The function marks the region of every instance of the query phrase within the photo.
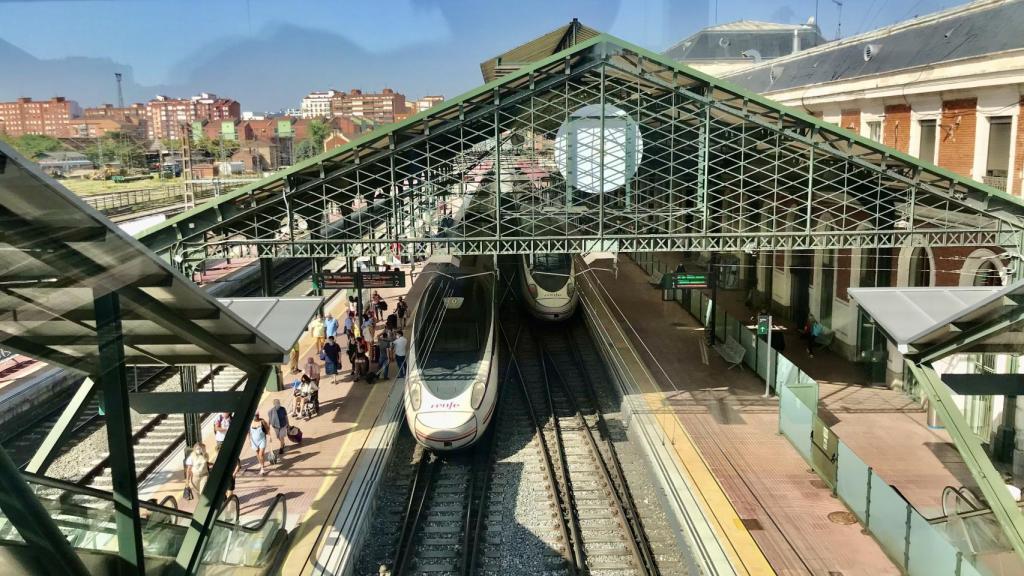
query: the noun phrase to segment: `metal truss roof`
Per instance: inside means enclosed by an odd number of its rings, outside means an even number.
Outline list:
[[[102,295],[118,294],[122,311],[118,315],[123,332],[124,357],[128,364],[193,364],[226,363],[256,372],[256,365],[281,362],[287,347],[273,341],[196,286],[70,192],[45,175],[5,144],[0,143],[0,344],[41,360],[95,376],[101,368],[96,302]],[[292,341],[304,326],[295,326]],[[311,303],[309,315],[318,303]],[[232,302],[234,309],[243,304]]]
[[[458,98],[171,219],[141,236],[143,243],[174,258],[184,269],[233,247],[253,247],[260,257],[317,257],[385,254],[399,249],[442,250],[452,254],[623,251],[712,251],[963,245],[1020,246],[1024,205],[1016,198],[728,84],[613,37],[602,34],[482,86]],[[471,204],[475,207],[453,227],[448,214]]]

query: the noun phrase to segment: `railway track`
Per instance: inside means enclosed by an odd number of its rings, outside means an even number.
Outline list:
[[[367,575],[383,568],[390,574],[501,575],[513,573],[632,575],[690,573],[689,564],[683,561],[678,534],[669,526],[638,455],[620,455],[615,443],[628,443],[614,398],[596,349],[579,322],[536,325],[513,303],[501,307],[500,321],[504,345],[501,396],[490,435],[463,452],[433,454],[417,445],[403,429],[377,498],[373,520],[354,572]],[[637,501],[630,488],[635,483],[645,495]],[[604,409],[611,410],[611,422],[604,418]]]
[[[43,416],[13,435],[3,445],[19,468],[24,468],[29,462],[37,449],[55,425],[66,406],[61,404],[45,412]],[[104,425],[104,421],[99,412],[100,402],[98,394],[86,404],[72,423],[69,438],[58,455],[67,453],[83,438],[93,433]],[[136,370],[135,379],[137,390],[142,391],[150,390],[162,383],[165,367],[143,367]]]

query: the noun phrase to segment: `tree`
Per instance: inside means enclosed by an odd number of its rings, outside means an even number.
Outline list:
[[[192,151],[201,153],[218,160],[226,160],[232,157],[240,148],[240,143],[236,140],[219,138],[213,139],[204,136],[200,136],[192,143]]]
[[[182,141],[179,139],[161,139],[160,143],[163,151],[176,151],[181,150],[182,146]]]
[[[12,137],[5,134],[0,134],[0,139],[12,146],[25,157],[33,160],[37,160],[45,153],[61,150],[65,147],[59,140],[48,136],[32,134],[28,134],[17,137]]]
[[[323,152],[324,143],[331,133],[331,128],[327,123],[320,119],[316,119],[311,121],[308,127],[309,136],[298,144],[295,150],[295,156],[296,160],[304,160],[315,156]]]
[[[109,132],[98,138],[95,144],[89,146],[82,152],[96,164],[101,165],[111,162],[119,162],[125,168],[145,166],[145,150],[141,143],[128,135],[116,132]]]

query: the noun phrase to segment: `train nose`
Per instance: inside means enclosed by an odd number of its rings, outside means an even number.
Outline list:
[[[433,449],[442,450],[451,450],[465,445],[473,441],[477,432],[477,424],[474,412],[470,411],[445,411],[443,412],[420,412],[417,416],[415,424],[415,432],[417,439]]]

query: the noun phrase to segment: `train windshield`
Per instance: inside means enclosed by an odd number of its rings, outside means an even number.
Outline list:
[[[422,306],[423,315],[417,319],[415,349],[417,367],[423,382],[435,397],[443,400],[457,396],[475,381],[483,357],[491,322],[490,289],[491,284],[488,276],[454,280],[445,278],[432,282],[424,296]],[[445,300],[460,296],[463,302],[456,308],[447,307]]]
[[[572,260],[570,254],[535,254],[531,274],[535,283],[545,290],[551,292],[560,291],[565,284],[571,271]]]

